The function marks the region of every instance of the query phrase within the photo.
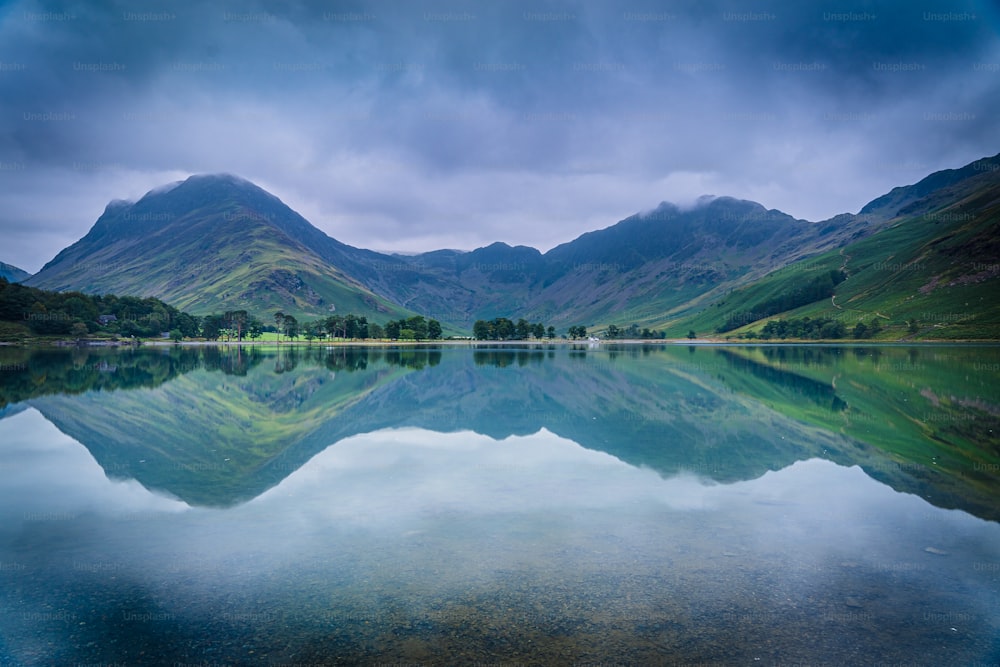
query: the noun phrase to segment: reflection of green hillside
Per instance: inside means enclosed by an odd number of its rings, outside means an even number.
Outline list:
[[[718,348],[728,367],[722,377],[727,386],[757,399],[774,410],[802,422],[813,424],[879,448],[888,460],[860,464],[873,477],[899,488],[903,477],[911,478],[912,490],[948,507],[960,502],[957,497],[977,496],[991,515],[998,515],[997,488],[1000,466],[1000,347],[934,347],[912,348],[867,346],[827,348],[768,346],[748,348]],[[794,389],[806,382],[830,388],[842,410],[818,409]],[[745,372],[747,368],[767,367],[773,375],[766,381],[758,381],[758,374]]]
[[[268,464],[290,446],[301,443],[348,406],[361,400],[376,385],[406,372],[403,366],[384,363],[381,353],[371,364],[367,353],[284,350],[271,354],[255,351],[256,363],[237,374],[220,375],[211,368],[219,360],[220,348],[209,348],[200,366],[151,389],[115,392],[91,391],[78,395],[48,395],[30,402],[61,430],[85,444],[104,469],[114,477],[133,477],[149,488],[164,491],[197,505],[227,505],[254,497],[279,480],[266,471]],[[232,356],[233,348],[225,348],[221,357]],[[112,357],[106,364],[116,368]]]
[[[765,415],[751,403],[719,392],[705,383],[696,368],[688,368],[688,352],[681,347],[658,351],[648,347],[623,346],[616,350],[542,352],[500,350],[480,353],[477,360],[490,364],[473,370],[468,359],[457,356],[428,376],[428,385],[450,388],[459,376],[470,389],[464,392],[444,392],[429,408],[406,415],[406,424],[433,430],[467,428],[499,438],[535,432],[542,427],[588,448],[607,452],[633,465],[650,467],[667,476],[688,470],[724,482],[756,478],[770,470],[777,470],[798,459],[820,454],[829,439],[776,415]],[[417,376],[384,389],[397,395],[397,401],[416,401],[422,390]]]
[[[995,408],[996,376],[979,372],[979,393],[963,380],[975,368],[997,368],[999,347],[984,356],[982,348],[923,348],[918,354],[930,354],[920,381],[892,378],[890,369],[913,370],[912,353],[900,348],[863,348],[867,351],[882,350],[876,368],[867,367],[853,348],[807,347],[765,347],[747,348],[602,346],[602,350],[483,350],[476,355],[446,354],[441,366],[380,387],[359,409],[376,406],[362,415],[351,414],[360,432],[405,425],[440,431],[467,429],[497,437],[534,432],[542,426],[583,446],[609,453],[631,464],[650,467],[666,475],[689,469],[723,483],[754,478],[802,459],[820,457],[845,465],[857,465],[897,490],[917,494],[942,507],[958,507],[984,517],[1000,519],[996,436],[979,437],[970,422],[1000,433],[989,414]],[[926,403],[927,387],[938,385],[955,397],[952,411],[929,417],[918,425],[910,413],[914,404]],[[978,404],[984,409],[968,413],[963,406]],[[965,439],[952,437],[964,427]]]
[[[200,369],[231,375],[244,375],[264,358],[259,347],[224,347],[210,346],[195,348],[178,346],[160,349],[83,347],[79,348],[0,348],[0,408],[49,394],[80,394],[92,391],[103,392],[156,387],[185,373]]]
[[[687,470],[723,483],[751,479],[807,458],[820,457],[845,465],[859,465],[897,490],[918,494],[939,505],[998,519],[998,404],[995,379],[1000,348],[903,348],[606,346],[594,349],[553,346],[465,350],[291,349],[260,351],[251,363],[210,361],[217,349],[168,381],[131,391],[92,391],[77,395],[41,396],[29,402],[65,432],[86,445],[110,475],[135,478],[148,487],[169,492],[193,504],[227,505],[248,500],[281,481],[326,447],[354,434],[410,426],[441,432],[471,430],[496,438],[533,433],[544,427],[587,448],[607,452],[632,465],[648,467],[666,476]]]
[[[183,373],[202,366],[202,352],[189,348],[178,348],[154,352],[132,348],[113,350],[97,348],[74,348],[30,349],[13,347],[0,349],[0,407],[48,394],[78,394],[90,391],[111,391],[144,387],[154,387]]]
[[[718,351],[727,357],[727,362],[737,369],[762,380],[764,385],[780,387],[808,403],[819,407],[821,414],[841,412],[846,408],[846,404],[837,395],[835,389],[831,384],[818,381],[745,357],[734,354],[723,348]]]

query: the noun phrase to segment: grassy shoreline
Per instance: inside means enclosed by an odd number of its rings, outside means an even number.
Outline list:
[[[1000,345],[1000,339],[928,339],[912,340],[840,339],[818,340],[811,339],[753,340],[734,340],[701,338],[695,339],[679,338],[657,339],[603,339],[599,341],[560,339],[548,340],[396,340],[380,339],[321,341],[284,341],[186,340],[178,342],[160,339],[142,339],[138,341],[97,339],[84,339],[80,341],[53,338],[16,342],[0,342],[0,347],[37,348],[110,348],[151,347],[159,348],[212,346],[263,347],[275,348],[288,347],[411,347],[442,346],[454,347],[507,346],[515,347],[532,346],[569,346],[638,345],[738,346],[742,347],[779,346],[908,346],[971,345]]]

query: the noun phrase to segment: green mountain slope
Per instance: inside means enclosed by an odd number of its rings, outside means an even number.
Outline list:
[[[324,316],[334,312],[352,312],[387,320],[412,313],[379,297],[321,256],[299,238],[310,224],[276,198],[244,180],[224,175],[191,177],[184,182],[152,191],[135,203],[113,201],[86,236],[60,253],[25,284],[46,289],[156,297],[195,315],[245,308],[263,318],[279,310],[303,318]]]
[[[667,331],[680,336],[690,328],[705,335],[721,330],[732,317],[745,324],[726,333],[736,335],[759,331],[767,320],[793,317],[834,318],[852,327],[859,321],[877,320],[883,328],[881,339],[995,339],[1000,329],[1000,211],[1000,155],[942,175],[936,174],[911,187],[898,189],[865,209],[893,212],[885,227],[869,236],[783,268],[726,295],[700,313],[672,321]],[[846,278],[825,296],[780,312],[768,312],[766,306],[831,272],[842,272]]]
[[[0,277],[12,283],[18,282],[22,282],[31,276],[31,274],[13,265],[1,262],[0,263]]]
[[[232,176],[199,176],[149,193],[137,203],[112,202],[88,234],[24,282],[48,289],[155,296],[195,315],[242,307],[264,317],[279,310],[309,319],[335,312],[353,312],[383,321],[417,313],[439,320],[450,330],[470,332],[475,321],[501,316],[541,321],[561,329],[574,324],[665,328],[670,336],[683,336],[691,329],[704,336],[723,329],[735,336],[761,328],[763,317],[834,317],[849,326],[876,318],[887,326],[881,337],[976,338],[997,337],[996,277],[998,273],[997,194],[1000,189],[1000,155],[931,175],[916,184],[895,189],[864,207],[858,215],[845,214],[814,224],[755,203],[726,197],[704,197],[686,210],[667,203],[542,253],[533,248],[496,243],[470,252],[443,250],[413,256],[387,255],[351,247],[331,238],[262,189]]]
[[[822,224],[796,220],[779,211],[769,210],[757,203],[723,197],[704,200],[693,209],[684,211],[665,203],[649,214],[634,216],[610,228],[585,235],[545,254],[551,265],[549,285],[530,302],[554,318],[568,304],[578,322],[646,325],[661,322],[667,315],[689,312],[712,298],[786,264],[844,243],[850,236],[870,233],[866,222],[849,216]]]
[[[587,233],[542,255],[535,249],[498,243],[467,253],[440,251],[399,260],[398,280],[391,286],[368,285],[388,298],[422,311],[441,314],[441,319],[470,328],[474,320],[513,315],[562,327],[582,323],[635,322],[640,325],[663,320],[667,313],[687,312],[698,307],[702,301],[804,256],[815,254],[870,232],[869,220],[846,215],[822,224],[802,221],[752,202],[725,197],[705,198],[686,211],[665,202],[649,213],[635,215],[608,228]]]

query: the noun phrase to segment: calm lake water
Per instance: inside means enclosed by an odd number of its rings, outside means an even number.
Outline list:
[[[998,665],[1000,655],[1000,347],[622,346],[506,348],[180,348],[118,352],[0,350],[0,665],[584,665],[845,665]]]

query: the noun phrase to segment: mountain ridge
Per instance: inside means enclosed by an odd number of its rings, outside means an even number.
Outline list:
[[[820,222],[801,220],[751,201],[724,196],[704,196],[687,208],[666,202],[542,252],[529,246],[497,242],[469,251],[443,249],[410,255],[380,253],[347,245],[325,234],[271,193],[242,178],[228,174],[197,175],[150,191],[136,202],[113,201],[84,238],[65,249],[27,281],[28,285],[59,290],[103,291],[157,297],[198,315],[221,309],[245,308],[266,315],[278,309],[302,317],[317,317],[336,310],[386,318],[419,313],[466,332],[478,318],[520,317],[561,327],[581,323],[594,327],[617,322],[672,327],[722,301],[725,296],[798,263],[841,250],[899,224],[900,219],[944,208],[976,189],[990,191],[997,186],[1000,155],[934,174],[872,200],[856,214],[845,213]]]
[[[879,232],[862,237],[744,285],[718,301],[713,307],[670,323],[667,334],[682,335],[684,331],[719,332],[738,337],[757,335],[769,319],[822,318],[842,321],[849,330],[864,322],[866,329],[878,321],[882,339],[996,339],[1000,330],[1000,304],[995,297],[1000,281],[1000,155],[979,160],[961,169],[936,173],[911,186],[897,188],[865,209],[883,220]],[[771,312],[767,305],[789,298],[797,290],[828,272],[840,273],[844,279],[824,299],[798,304],[783,313]],[[727,324],[735,315],[742,326],[734,328]]]
[[[113,201],[84,238],[58,253],[28,284],[47,289],[154,296],[198,314],[233,309],[273,312],[282,309],[298,315],[322,316],[338,310],[401,316],[412,314],[378,297],[354,278],[329,263],[321,253],[310,246],[309,231],[315,228],[271,194],[248,181],[227,175],[193,176],[180,183],[154,189],[135,202]]]
[[[9,282],[22,282],[31,276],[30,273],[18,267],[8,263],[0,262],[0,278],[7,280]]]

